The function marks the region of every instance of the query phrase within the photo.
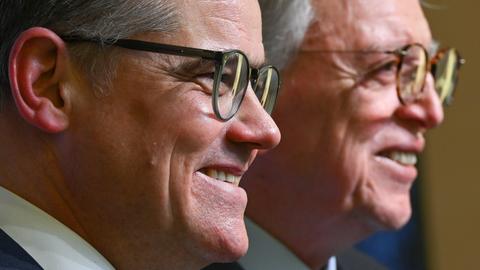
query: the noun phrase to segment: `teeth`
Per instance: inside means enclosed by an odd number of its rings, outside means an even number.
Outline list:
[[[218,177],[218,172],[216,170],[210,169],[207,171],[207,175],[213,178],[217,179]]]
[[[208,169],[207,171],[207,175],[212,178],[214,178],[220,181],[227,182],[235,185],[238,186],[241,179],[241,176],[237,176],[227,173],[223,171],[219,171],[214,169]]]
[[[235,181],[235,176],[234,176],[230,174],[226,175],[227,182],[234,183]]]
[[[416,154],[412,153],[400,152],[393,152],[388,155],[388,157],[391,159],[399,163],[406,165],[416,165],[417,161],[417,157]]]
[[[225,173],[226,172],[218,171],[217,175],[217,179],[225,181],[227,181],[227,177]]]

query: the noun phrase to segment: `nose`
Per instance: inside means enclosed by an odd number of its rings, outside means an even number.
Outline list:
[[[254,93],[250,86],[246,93],[243,101],[236,115],[229,121],[232,121],[227,131],[227,138],[232,141],[238,143],[245,143],[250,144],[253,149],[257,149],[268,150],[274,148],[280,141],[281,135],[277,126],[271,117],[263,108]]]
[[[434,80],[431,74],[428,74],[426,80],[424,88],[422,94],[416,101],[406,105],[402,106],[398,109],[397,113],[401,118],[408,119],[417,123],[421,128],[426,129],[430,129],[435,127],[442,123],[444,116],[443,108],[439,97],[437,93],[434,88]]]

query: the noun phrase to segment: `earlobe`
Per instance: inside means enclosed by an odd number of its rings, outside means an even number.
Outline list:
[[[9,76],[12,95],[19,112],[24,119],[31,124],[49,133],[56,133],[65,130],[68,126],[68,99],[68,94],[65,93],[65,84],[67,60],[65,43],[55,33],[48,29],[36,27],[24,31],[17,39],[11,50],[9,61]]]

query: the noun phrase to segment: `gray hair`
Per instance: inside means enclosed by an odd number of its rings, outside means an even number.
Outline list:
[[[281,69],[285,68],[301,44],[308,28],[313,18],[313,10],[309,0],[259,0],[260,7],[262,12],[263,32],[263,40],[265,48],[267,60],[272,64]]]
[[[301,44],[308,28],[314,17],[314,13],[310,0],[259,0],[260,7],[262,12],[263,34],[263,39],[267,60],[272,64],[281,69],[285,68],[293,57]],[[441,6],[432,4],[425,0],[419,0],[420,4],[427,8],[441,8]]]
[[[87,38],[96,37],[102,40],[126,38],[135,34],[147,32],[155,32],[170,33],[179,28],[179,15],[171,0],[143,0],[139,1],[113,0],[17,0],[0,0],[0,102],[4,102],[10,94],[8,74],[8,61],[10,50],[18,36],[27,29],[37,26],[48,28],[60,35],[73,35]],[[68,47],[73,59],[86,74],[88,79],[96,86],[105,86],[102,82],[108,82],[114,73],[114,60],[104,61],[108,59],[114,59],[102,46],[82,45],[74,44]]]

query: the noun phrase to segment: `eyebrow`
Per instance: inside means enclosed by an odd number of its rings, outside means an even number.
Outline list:
[[[171,65],[168,69],[172,71],[173,72],[189,72],[198,70],[202,68],[216,67],[215,66],[215,62],[216,61],[207,59],[199,58],[190,58],[188,57],[184,58],[172,56],[173,57],[168,57],[168,65]]]
[[[257,57],[252,57],[252,56],[247,54],[247,52],[239,48],[234,49],[222,47],[218,47],[220,48],[216,48],[213,50],[217,50],[221,52],[225,52],[235,50],[237,50],[241,52],[247,57],[248,61],[249,64],[251,68],[259,69],[267,64],[269,62],[264,58],[266,57],[261,58]]]

